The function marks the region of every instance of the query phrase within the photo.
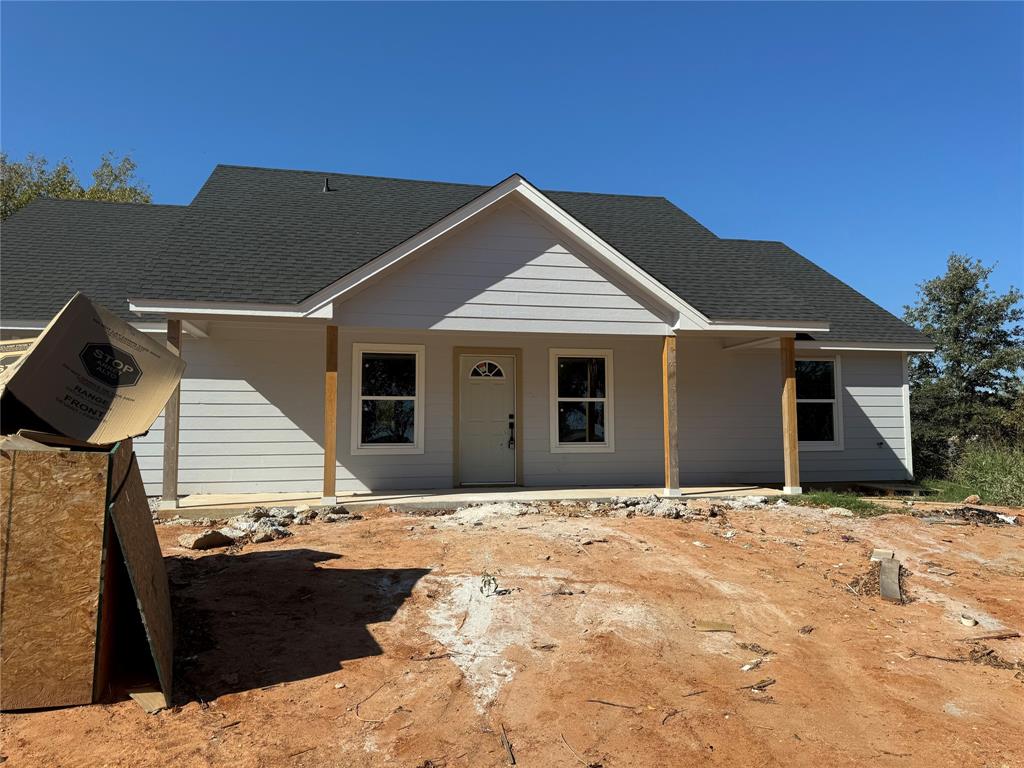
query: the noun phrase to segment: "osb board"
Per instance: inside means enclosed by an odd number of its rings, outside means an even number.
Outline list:
[[[110,512],[135,594],[162,690],[168,706],[171,696],[173,649],[173,636],[169,589],[161,552],[137,462],[133,462],[124,483],[110,507]]]
[[[103,532],[106,503],[109,453],[105,452],[52,452],[16,451],[0,453],[0,560],[2,564],[0,596],[0,710],[86,704],[92,701]]]

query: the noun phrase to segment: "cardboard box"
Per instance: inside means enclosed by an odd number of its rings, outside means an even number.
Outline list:
[[[159,342],[135,329],[78,292],[26,350],[24,339],[0,345],[0,357],[7,362],[0,374],[0,433],[11,434],[25,428],[58,434],[96,445],[112,444],[147,432],[180,381],[186,364]]]

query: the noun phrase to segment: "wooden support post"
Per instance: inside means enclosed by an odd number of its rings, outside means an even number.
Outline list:
[[[798,494],[802,492],[799,476],[799,457],[797,425],[795,355],[795,339],[791,337],[780,337],[780,352],[782,383],[782,412],[784,467],[784,494]]]
[[[663,338],[662,363],[663,412],[664,457],[664,496],[680,496],[679,485],[678,442],[678,409],[676,337],[672,335]]]
[[[338,375],[338,326],[328,324],[325,328],[325,367],[324,390],[324,466],[322,504],[336,504],[336,471],[337,425]]]
[[[162,494],[160,504],[160,509],[176,509],[178,505],[179,430],[180,418],[180,383],[174,390],[164,409],[164,432]],[[178,319],[169,318],[167,322],[166,339],[166,346],[174,354],[181,356],[182,336],[182,322]]]

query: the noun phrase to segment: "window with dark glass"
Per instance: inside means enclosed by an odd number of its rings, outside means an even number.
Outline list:
[[[796,367],[797,428],[799,442],[806,443],[832,443],[836,441],[837,429],[837,402],[834,360],[797,360]]]
[[[362,352],[360,364],[360,444],[365,445],[412,445],[415,441],[416,395],[416,367],[417,357],[415,353]]]
[[[580,357],[558,356],[557,361],[557,426],[559,443],[606,443],[605,424],[607,405],[606,382],[606,359],[602,357]]]

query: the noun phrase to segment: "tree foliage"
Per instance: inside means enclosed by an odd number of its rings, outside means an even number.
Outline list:
[[[1005,294],[997,294],[988,283],[993,269],[970,257],[954,253],[948,257],[946,274],[919,284],[917,302],[905,308],[905,319],[930,337],[937,349],[932,354],[914,356],[910,366],[911,406],[913,425],[915,472],[921,477],[945,477],[965,446],[973,442],[1003,442],[1024,439],[1024,325],[1024,309],[1021,290],[1011,287]]]
[[[11,161],[5,153],[0,153],[0,219],[5,219],[39,196],[62,199],[94,200],[127,203],[150,203],[151,199],[149,188],[136,177],[136,162],[128,155],[118,157],[112,151],[102,155],[99,165],[91,172],[92,183],[87,187],[82,184],[68,159],[63,159],[51,167],[45,157],[30,154],[22,161]]]

